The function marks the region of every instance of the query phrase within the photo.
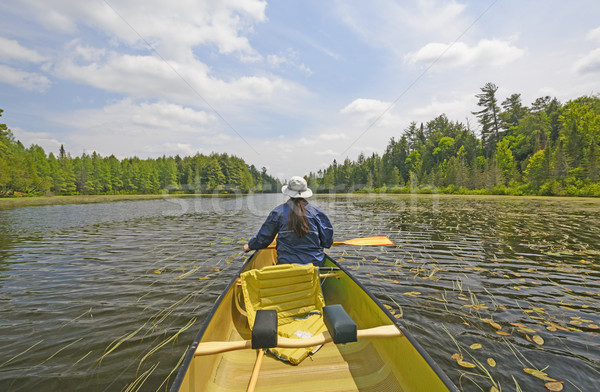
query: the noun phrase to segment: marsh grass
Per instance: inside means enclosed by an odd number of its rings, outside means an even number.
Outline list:
[[[140,200],[148,200],[192,196],[194,195],[170,195],[154,194],[152,195],[88,195],[66,196],[51,196],[29,197],[0,198],[0,209],[5,208],[26,207],[52,205],[83,204],[98,203],[103,203],[119,201]]]
[[[0,368],[10,363],[22,355],[26,353],[38,345],[40,344],[45,340],[41,340],[39,341],[20,353],[16,355],[4,362],[5,363],[0,364]]]

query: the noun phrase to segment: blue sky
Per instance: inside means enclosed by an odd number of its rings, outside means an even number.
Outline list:
[[[600,91],[600,4],[597,0],[555,1],[480,0],[476,1],[273,1],[246,0],[224,1],[115,1],[24,0],[0,3],[0,108],[4,109],[2,120],[26,146],[35,143],[56,154],[61,144],[73,155],[95,151],[120,158],[220,152],[234,154],[282,179],[326,168],[333,160],[356,159],[359,153],[383,153],[390,137],[399,138],[411,121],[428,121],[444,112],[453,121],[467,122],[477,132],[475,95],[486,82],[497,83],[499,100],[520,92],[525,105],[546,94],[564,101]]]

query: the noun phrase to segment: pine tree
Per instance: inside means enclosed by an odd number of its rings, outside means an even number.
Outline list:
[[[595,182],[600,181],[600,155],[598,149],[598,147],[596,143],[592,141],[586,157],[586,174],[590,181]]]
[[[567,176],[569,168],[564,150],[562,139],[558,139],[558,144],[554,152],[552,164],[553,172],[552,171],[553,176],[562,181]]]
[[[503,101],[502,104],[504,111],[500,113],[500,117],[502,121],[502,127],[507,130],[517,126],[520,120],[524,117],[527,112],[527,108],[522,105],[521,98],[521,94],[512,94],[511,96]]]
[[[488,156],[491,155],[495,149],[500,137],[500,121],[499,116],[500,110],[498,106],[496,95],[495,95],[498,88],[494,83],[488,83],[481,89],[482,93],[475,96],[479,99],[477,105],[483,109],[472,113],[478,117],[481,127],[482,139],[482,143]]]

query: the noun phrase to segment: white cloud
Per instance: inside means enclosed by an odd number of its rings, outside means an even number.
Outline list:
[[[390,107],[391,103],[373,99],[366,99],[360,98],[355,100],[341,110],[341,113],[346,114],[365,114],[376,115],[381,113],[386,110]]]
[[[449,27],[457,25],[457,20],[464,12],[466,8],[466,4],[460,4],[454,0],[450,1],[421,0],[417,2],[417,8],[408,13],[404,21],[410,25],[413,29],[422,29],[439,32],[441,26]]]
[[[129,99],[125,99],[100,109],[76,111],[69,115],[54,120],[74,128],[81,128],[93,132],[117,134],[127,133],[134,135],[169,134],[196,133],[208,133],[210,129],[217,128],[218,121],[214,115],[201,111],[166,102],[149,103],[149,102],[136,103]]]
[[[392,0],[376,0],[372,2],[356,2],[346,1],[338,3],[340,17],[343,21],[369,44],[397,52],[398,48],[406,47],[406,43],[424,39],[446,40],[455,39],[468,25],[463,17],[466,6],[453,0],[449,1],[441,0],[422,0],[415,2],[400,2]]]
[[[600,43],[600,27],[594,29],[589,31],[586,37],[588,40],[593,41]]]
[[[180,102],[202,104],[202,100],[196,93],[209,102],[222,101],[260,101],[271,100],[277,95],[302,90],[299,86],[275,76],[244,76],[226,81],[211,76],[209,66],[194,59],[189,59],[185,62],[169,61],[153,56],[123,54],[82,45],[75,41],[68,46],[63,58],[57,62],[53,72],[59,77],[95,87],[107,91],[131,95],[140,98],[172,99]]]
[[[343,140],[347,138],[345,134],[341,133],[336,133],[338,134],[320,134],[318,137],[318,139],[326,141]]]
[[[288,48],[285,52],[281,52],[278,54],[267,55],[266,59],[267,63],[274,68],[281,68],[285,66],[300,70],[303,73],[310,76],[313,72],[305,64],[301,62],[300,56],[298,52],[290,48]]]
[[[10,40],[2,37],[0,37],[0,57],[4,60],[14,60],[35,63],[39,63],[48,59],[44,56],[43,56],[36,51],[31,49],[26,48],[20,45],[18,41],[14,40]]]
[[[11,127],[11,131],[12,131],[16,139],[20,141],[25,146],[29,146],[35,144],[41,146],[48,153],[54,151],[58,151],[62,142],[58,141],[51,133],[45,132],[33,132],[22,129],[18,127]]]
[[[339,155],[339,152],[337,152],[331,149],[327,149],[327,150],[320,151],[316,151],[315,154],[319,156],[330,156],[333,158],[334,158]]]
[[[245,34],[251,33],[253,24],[266,22],[266,2],[259,0],[218,1],[168,2],[160,0],[146,0],[142,8],[137,1],[77,2],[61,0],[30,0],[27,5],[31,7],[38,20],[51,31],[58,31],[70,34],[76,33],[82,24],[102,31],[119,43],[146,49],[146,41],[167,57],[176,57],[174,53],[180,51],[191,52],[190,48],[199,45],[215,45],[222,54],[238,53],[244,60],[259,56],[251,46]]]
[[[401,122],[400,118],[395,115],[393,111],[392,103],[373,99],[366,99],[360,98],[355,100],[341,110],[339,113],[349,115],[353,118],[353,125],[362,128],[366,126],[385,127],[397,125]]]
[[[200,148],[194,148],[191,144],[185,143],[166,143],[160,146],[145,146],[144,151],[153,156],[163,154],[169,156],[169,155],[173,156],[178,154],[186,156],[193,156],[197,153],[205,152]]]
[[[49,88],[50,84],[50,80],[43,75],[36,73],[28,72],[20,70],[4,65],[0,64],[0,83],[6,83],[23,89],[43,92]]]
[[[595,74],[600,73],[600,48],[591,51],[587,54],[575,62],[574,67],[575,72],[582,75],[589,74]]]
[[[455,99],[441,100],[436,97],[433,98],[428,104],[412,109],[411,114],[415,116],[415,120],[425,121],[429,121],[442,114],[446,114],[451,121],[461,121],[465,119],[461,117],[465,114],[465,109],[475,108],[477,100],[474,94],[459,95],[459,93],[449,94]]]
[[[483,66],[494,66],[498,67],[506,65],[515,61],[524,55],[525,50],[512,45],[508,41],[482,39],[476,45],[471,47],[462,42],[457,42],[453,44],[435,43],[429,43],[417,51],[406,55],[404,60],[410,63],[425,63],[429,65],[435,62],[433,69],[440,68],[470,67]]]
[[[56,116],[51,121],[71,131],[65,135],[65,147],[78,155],[79,151],[96,151],[102,155],[113,154],[121,158],[136,155],[142,157],[168,155],[192,155],[198,152],[207,153],[214,151],[226,151],[243,142],[236,136],[224,131],[221,123],[214,114],[166,102],[135,102],[130,99],[126,99],[99,109],[82,110]]]
[[[320,134],[316,136],[312,137],[303,137],[298,140],[297,144],[300,146],[312,146],[321,144],[326,143],[332,143],[337,142],[343,140],[347,138],[345,134],[341,133],[336,133],[334,134]]]

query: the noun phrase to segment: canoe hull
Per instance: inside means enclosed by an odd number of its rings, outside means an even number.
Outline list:
[[[269,355],[264,357],[256,387],[256,391],[401,391],[454,391],[458,390],[421,347],[400,327],[404,336],[392,338],[371,338],[343,345],[326,344],[314,355],[296,366],[285,363]],[[186,356],[170,392],[231,391],[246,391],[257,355],[257,350],[243,350],[204,356],[192,356],[198,342],[223,341],[236,341],[250,339],[251,335],[244,312],[240,286],[236,284],[235,278],[219,299]],[[330,277],[321,282],[326,305],[341,304],[361,329],[397,324],[392,315],[357,281],[344,268],[328,258],[325,267],[339,268],[338,278]],[[273,264],[276,258],[275,250],[267,249],[255,253],[240,271]]]

